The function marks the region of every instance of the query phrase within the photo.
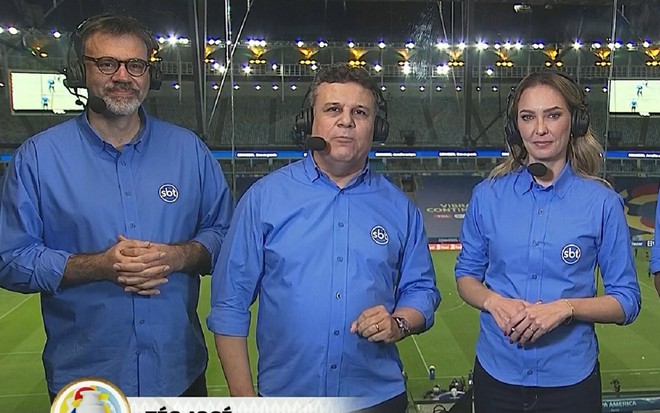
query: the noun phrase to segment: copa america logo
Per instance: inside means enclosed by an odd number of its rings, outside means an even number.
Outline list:
[[[159,195],[162,200],[168,203],[172,203],[176,201],[179,195],[178,190],[173,184],[163,184],[159,189]]]
[[[62,388],[55,398],[51,409],[51,413],[130,413],[130,406],[124,394],[118,388],[108,381],[99,378],[87,377],[70,382]]]
[[[387,231],[381,226],[379,225],[372,228],[370,233],[372,239],[376,244],[380,245],[384,245],[388,244],[389,240],[389,235],[388,237]]]

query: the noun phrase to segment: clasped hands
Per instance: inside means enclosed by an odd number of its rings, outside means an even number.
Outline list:
[[[159,295],[161,286],[168,282],[167,278],[171,273],[180,270],[180,258],[177,253],[176,248],[169,245],[126,238],[120,235],[116,243],[105,252],[107,262],[111,268],[113,281],[124,287],[124,291],[141,295]]]
[[[535,343],[540,337],[556,328],[573,313],[563,300],[558,300],[546,303],[540,301],[533,303],[520,299],[514,299],[498,296],[486,303],[485,309],[491,313],[504,336],[508,336],[511,344],[516,343],[521,347],[529,343]]]

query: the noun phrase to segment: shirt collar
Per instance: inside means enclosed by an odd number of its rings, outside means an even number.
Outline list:
[[[85,110],[85,112],[78,116],[77,121],[78,126],[83,135],[92,146],[97,153],[103,151],[109,144],[102,139],[93,129],[90,124]],[[150,135],[149,130],[151,126],[151,122],[143,106],[139,106],[138,113],[141,120],[141,126],[137,138],[129,143],[135,146],[135,150],[140,151]]]
[[[315,182],[319,179],[324,178],[331,182],[326,173],[321,170],[316,163],[312,155],[312,151],[308,151],[306,156],[303,160],[304,173],[311,182]],[[371,173],[369,161],[367,160],[363,169],[345,188],[348,188],[369,180]]]
[[[559,198],[564,198],[566,195],[576,176],[568,161],[564,166],[558,177],[550,187],[554,188]],[[536,183],[531,175],[525,166],[520,166],[517,170],[513,172],[516,176],[514,186],[515,190],[521,195],[531,190]]]

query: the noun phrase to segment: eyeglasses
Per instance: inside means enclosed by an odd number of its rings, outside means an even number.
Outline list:
[[[83,55],[84,59],[95,63],[100,72],[106,75],[113,75],[118,71],[121,64],[124,64],[126,70],[131,76],[138,77],[143,75],[151,64],[143,59],[135,58],[124,60],[119,60],[112,57],[106,56],[98,58],[94,58],[86,55]]]

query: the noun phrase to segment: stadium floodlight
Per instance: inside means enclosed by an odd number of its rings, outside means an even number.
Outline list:
[[[443,40],[444,41],[439,41],[436,45],[436,47],[440,50],[445,50],[449,48],[449,44],[448,42]]]
[[[382,66],[377,63],[374,66],[374,71],[376,72],[380,72],[382,70]]]
[[[378,46],[380,49],[384,49],[386,47],[386,43],[382,40],[380,40],[378,44]]]
[[[7,29],[7,30],[10,34],[15,35],[19,33],[19,30],[16,28],[12,26]]]
[[[513,5],[513,8],[516,13],[527,14],[532,13],[532,7],[525,3],[518,3]]]
[[[55,30],[52,33],[53,37],[57,39],[61,38],[62,34],[59,31]]]

